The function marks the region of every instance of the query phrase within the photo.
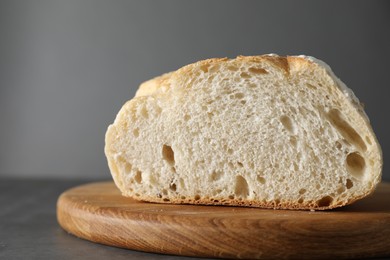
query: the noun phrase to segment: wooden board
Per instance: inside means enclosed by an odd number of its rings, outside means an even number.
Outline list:
[[[64,229],[77,236],[98,243],[142,251],[191,256],[206,257],[279,259],[284,258],[313,259],[355,258],[390,256],[390,183],[382,183],[373,196],[357,202],[352,205],[329,211],[297,211],[218,206],[172,205],[139,202],[121,196],[113,182],[101,182],[80,186],[64,192],[58,199],[57,210],[58,222]]]

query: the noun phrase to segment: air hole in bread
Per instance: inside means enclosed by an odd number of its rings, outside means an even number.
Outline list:
[[[306,86],[309,88],[314,90],[318,88],[317,87],[311,84],[307,83]]]
[[[167,161],[169,164],[174,165],[175,161],[174,156],[174,152],[171,147],[172,146],[167,145],[163,145],[162,153],[163,159]]]
[[[246,100],[241,100],[240,103],[244,105],[246,104]]]
[[[163,201],[165,202],[169,202],[171,200],[167,198],[164,198]]]
[[[136,136],[136,139],[139,135],[139,130],[140,129],[136,128],[133,130],[133,134],[135,138]]]
[[[171,189],[169,190],[176,191],[177,188],[175,183],[171,183],[169,187]]]
[[[126,162],[125,163],[125,167],[124,168],[126,173],[130,173],[132,169],[132,165],[130,163]]]
[[[169,192],[165,189],[163,189],[162,192],[163,195],[167,195],[168,193]]]
[[[235,188],[234,192],[237,197],[246,198],[248,195],[249,197],[249,189],[248,184],[245,178],[240,175],[239,174],[236,178]]]
[[[200,200],[201,196],[200,198],[200,195],[195,195],[194,199],[195,201]]]
[[[148,111],[146,107],[147,106],[142,106],[141,110],[140,111],[140,115],[146,119],[148,119],[149,115]]]
[[[180,178],[179,180],[179,184],[181,189],[186,189],[186,186],[183,178]]]
[[[347,182],[345,184],[345,188],[346,186],[348,190],[349,189],[353,187],[353,181],[352,183],[351,179],[347,179]]]
[[[224,174],[222,171],[220,171],[216,170],[218,171],[213,171],[210,176],[210,180],[213,181],[217,181],[221,179]]]
[[[242,93],[237,93],[233,96],[237,99],[241,99],[244,98],[244,94]]]
[[[293,162],[293,167],[295,172],[298,172],[299,168],[298,164],[295,162]]]
[[[241,78],[251,78],[251,77],[248,73],[244,72],[243,71],[240,75]]]
[[[346,163],[348,172],[354,177],[359,179],[364,175],[366,164],[364,158],[357,152],[353,152],[348,155],[346,159]]]
[[[305,193],[306,191],[307,190],[303,188],[299,190],[299,194],[301,194],[301,195]]]
[[[254,74],[266,74],[268,73],[265,69],[261,68],[252,67],[248,69],[248,71]]]
[[[200,69],[201,70],[205,73],[207,73],[209,69],[210,64],[209,66],[209,64],[204,64],[199,67]]]
[[[117,160],[117,162],[121,168],[126,173],[130,173],[132,169],[132,165],[128,162],[121,156],[118,156],[116,160]],[[115,166],[116,170],[117,172],[117,169]]]
[[[243,164],[241,162],[237,162],[237,164],[239,167],[243,167]]]
[[[191,116],[187,114],[185,116],[184,114],[184,119],[185,121],[189,121],[191,118]]]
[[[345,190],[345,188],[346,187],[342,186],[338,188],[337,191],[338,194],[342,194]]]
[[[227,69],[231,71],[238,71],[238,68],[235,66],[227,66]]]
[[[333,201],[333,198],[330,196],[326,196],[317,201],[317,203],[318,207],[326,207],[330,206]]]
[[[265,178],[261,176],[257,176],[257,181],[262,184],[265,184],[266,180]]]
[[[236,197],[233,195],[229,195],[228,198],[230,199],[234,199]],[[229,204],[229,202],[225,202],[224,204]]]
[[[339,110],[337,109],[333,109],[328,112],[328,118],[330,122],[339,132],[347,141],[353,144],[359,148],[360,150],[365,151],[367,150],[367,147],[365,143],[361,137],[354,128],[352,128],[350,124],[346,121],[343,118]]]
[[[185,200],[187,198],[184,196],[179,197],[183,200]]]
[[[209,82],[207,83],[212,83],[215,77],[213,76],[209,76],[207,80]]]
[[[138,184],[142,183],[142,172],[138,170],[139,171],[136,171],[134,178],[134,179]]]
[[[293,122],[290,117],[284,115],[280,117],[280,121],[285,128],[290,132],[294,134],[295,134],[296,130],[295,128],[295,124]]]
[[[222,189],[215,189],[217,190],[213,191],[213,196],[215,196],[221,193],[222,191]],[[225,189],[226,189],[226,188],[225,187]]]
[[[303,198],[299,198],[298,203],[301,204],[305,201],[304,200]]]

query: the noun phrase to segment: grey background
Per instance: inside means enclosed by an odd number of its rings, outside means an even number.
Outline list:
[[[0,176],[67,178],[82,177],[92,179],[111,178],[103,151],[105,131],[124,102],[132,97],[140,83],[150,78],[204,58],[270,53],[287,54],[307,54],[325,60],[366,105],[366,109],[384,152],[384,179],[390,180],[386,165],[388,158],[387,152],[390,148],[389,100],[390,20],[390,3],[385,1],[155,1],[61,1],[53,0],[19,1],[0,1]]]

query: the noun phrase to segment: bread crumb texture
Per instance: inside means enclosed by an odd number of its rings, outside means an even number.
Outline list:
[[[105,151],[113,178],[123,195],[150,202],[246,206],[281,209],[297,209],[320,210],[338,207],[349,204],[372,193],[380,181],[382,166],[382,152],[368,119],[358,99],[333,73],[326,64],[311,57],[301,56],[290,56],[265,55],[248,57],[240,56],[235,59],[210,59],[194,63],[141,84],[136,96],[125,104],[119,112],[114,123],[107,129]]]

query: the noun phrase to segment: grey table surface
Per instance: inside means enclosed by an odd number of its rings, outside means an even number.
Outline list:
[[[64,191],[75,186],[90,182],[91,181],[71,180],[40,180],[18,179],[8,179],[0,178],[0,259],[113,259],[194,259],[196,258],[147,253],[112,247],[94,243],[80,239],[64,231],[58,224],[56,218],[56,202],[59,195]]]
[[[8,179],[0,178],[0,259],[92,259],[96,260],[101,259],[170,259],[174,260],[183,259],[195,259],[195,258],[147,253],[112,247],[94,243],[80,239],[64,231],[58,224],[56,218],[56,202],[59,195],[64,191],[70,188],[90,181],[72,180],[48,180]]]

